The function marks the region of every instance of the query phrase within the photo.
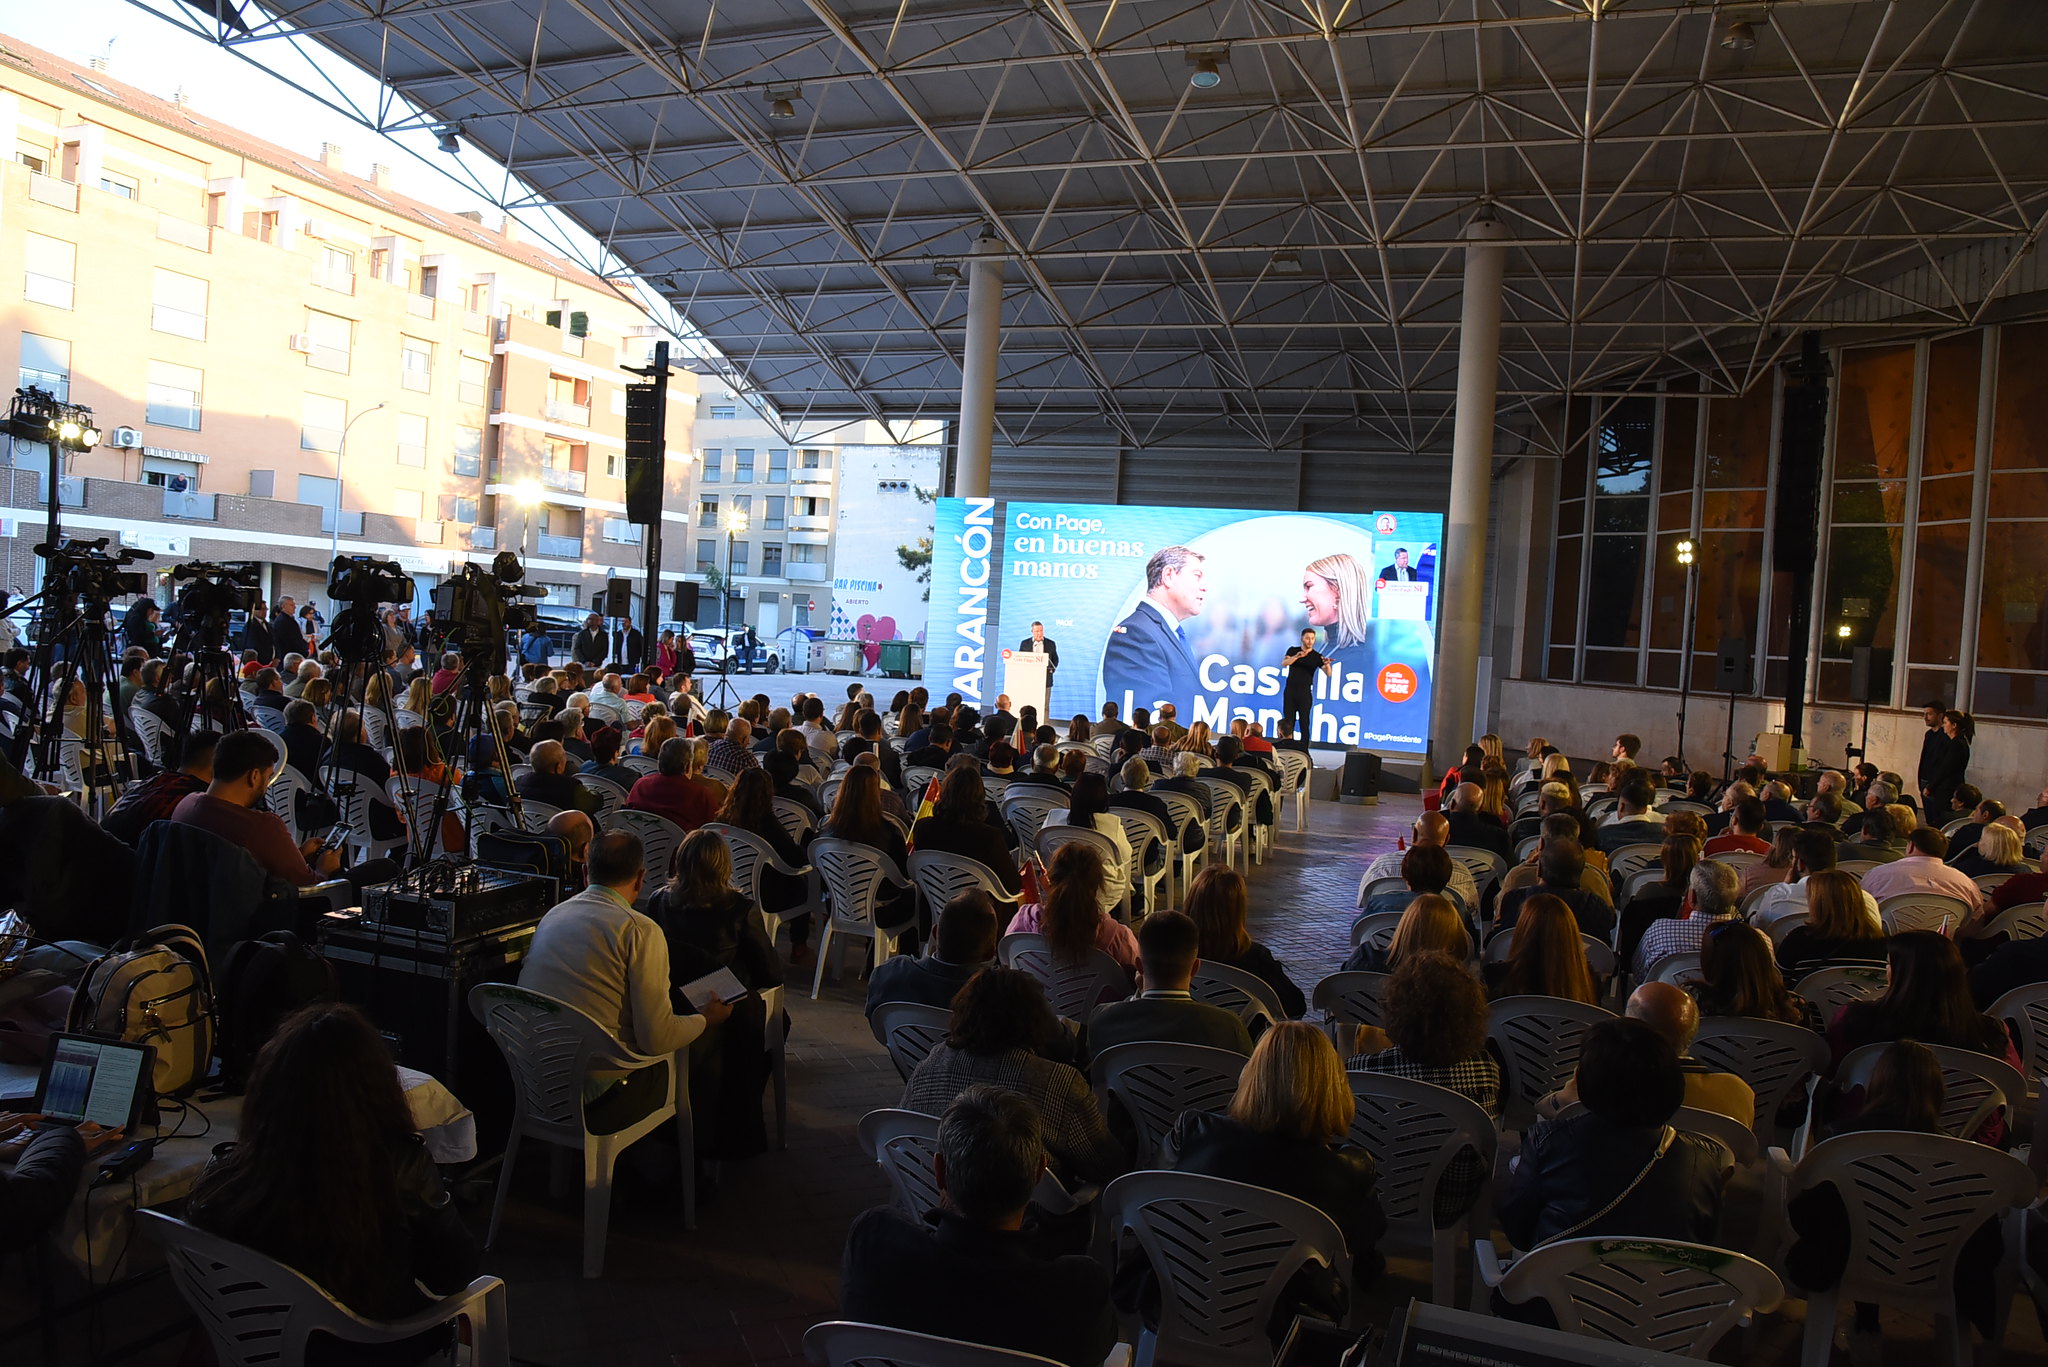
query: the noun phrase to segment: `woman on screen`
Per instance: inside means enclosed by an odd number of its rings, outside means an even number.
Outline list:
[[[1329,629],[1329,654],[1366,643],[1371,615],[1371,585],[1362,566],[1351,554],[1337,553],[1313,561],[1304,569],[1302,604],[1307,608],[1309,625]]]

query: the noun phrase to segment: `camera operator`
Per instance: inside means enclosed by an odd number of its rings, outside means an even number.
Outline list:
[[[264,795],[279,766],[272,740],[254,731],[240,731],[221,737],[213,751],[213,776],[205,791],[185,796],[174,810],[171,820],[205,829],[244,849],[269,873],[301,888],[327,877],[343,876],[357,889],[395,877],[400,869],[395,860],[374,860],[342,870],[340,849],[324,849],[318,834],[295,846],[284,823],[265,805]]]

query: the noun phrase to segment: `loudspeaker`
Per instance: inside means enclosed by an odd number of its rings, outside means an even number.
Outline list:
[[[630,580],[614,579],[607,582],[605,592],[605,605],[602,615],[615,618],[622,618],[631,616],[631,604],[632,588]]]
[[[1339,790],[1340,799],[1353,802],[1376,801],[1380,786],[1382,765],[1380,756],[1365,751],[1352,751],[1345,756]]]
[[[1750,643],[1743,638],[1725,637],[1720,640],[1717,651],[1716,691],[1726,693],[1738,693],[1747,691],[1751,685]]]
[[[1783,392],[1773,548],[1776,564],[1789,567],[1811,566],[1817,556],[1822,464],[1828,395],[1828,369],[1815,332],[1805,335],[1801,360],[1788,367],[1788,382]]]
[[[1891,695],[1894,655],[1891,649],[1861,645],[1851,648],[1850,700],[1859,703],[1887,704]]]
[[[694,582],[687,581],[677,584],[673,591],[673,620],[687,624],[694,624],[699,612],[699,585]]]
[[[655,384],[633,384],[626,387],[625,442],[625,474],[627,521],[649,527],[659,522],[663,499],[665,452],[665,420],[663,387]]]

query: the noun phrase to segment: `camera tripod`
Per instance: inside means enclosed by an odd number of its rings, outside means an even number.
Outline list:
[[[356,743],[370,744],[374,738],[369,718],[374,715],[381,720],[385,741],[396,761],[399,729],[389,676],[385,676],[380,702],[373,704],[369,701],[370,680],[384,669],[385,643],[375,598],[344,600],[330,627],[327,642],[339,657],[341,674],[335,692],[336,728],[354,705],[361,729]],[[324,787],[338,802],[355,795],[356,781],[344,782],[340,745],[331,737]],[[414,810],[415,777],[394,763],[399,809],[406,818]],[[375,798],[365,793],[362,819],[366,829],[370,820],[369,805]],[[329,593],[334,596],[336,585],[330,582]]]
[[[176,722],[169,728],[160,752],[164,768],[179,764],[185,738],[201,728],[225,734],[246,728],[250,722],[242,701],[233,656],[227,646],[229,604],[221,602],[201,610],[192,600],[197,583],[187,593],[167,655],[167,675],[185,661],[191,677],[178,680],[180,691]],[[162,681],[167,689],[172,680]]]

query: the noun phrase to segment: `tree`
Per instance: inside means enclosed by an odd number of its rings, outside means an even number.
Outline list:
[[[903,568],[914,573],[916,582],[924,586],[923,600],[928,602],[930,591],[930,569],[933,556],[933,537],[927,534],[912,544],[898,545],[896,555]],[[913,491],[920,503],[928,505],[935,502],[938,490],[913,485]]]

